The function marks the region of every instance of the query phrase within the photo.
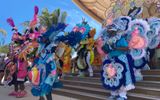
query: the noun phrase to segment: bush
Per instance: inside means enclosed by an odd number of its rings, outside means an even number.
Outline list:
[[[0,53],[7,53],[5,54],[9,53],[9,46],[7,45],[3,45],[5,46],[0,46]]]

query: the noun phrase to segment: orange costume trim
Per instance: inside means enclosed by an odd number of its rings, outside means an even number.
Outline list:
[[[102,58],[100,54],[98,53],[96,49],[94,51],[94,55],[97,55],[95,56],[94,56],[94,60],[92,64],[92,65],[97,67],[101,67],[102,63]]]
[[[62,60],[63,60],[63,68],[62,69],[63,73],[70,73],[71,69],[71,47],[70,47],[67,45],[65,45],[65,49]]]

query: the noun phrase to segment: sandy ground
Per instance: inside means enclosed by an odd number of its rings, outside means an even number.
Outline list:
[[[10,96],[7,95],[12,91],[13,91],[13,87],[4,86],[0,86],[0,100],[36,100],[40,99],[37,97],[33,97],[30,92],[30,88],[31,89],[30,87],[32,86],[27,85],[26,88],[26,89],[28,93],[26,97],[22,98],[18,98]],[[54,95],[53,93],[53,100],[79,100],[77,99],[71,98],[58,95]]]

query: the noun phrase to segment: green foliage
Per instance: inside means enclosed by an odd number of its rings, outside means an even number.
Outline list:
[[[3,45],[5,46],[0,46],[0,53],[9,53],[9,45]]]
[[[42,13],[39,17],[40,21],[40,25],[45,26],[48,28],[49,28],[53,25],[57,25],[59,23],[65,23],[66,17],[67,17],[67,13],[65,12],[61,12],[61,10],[59,9],[57,9],[50,13],[46,7],[45,9],[43,9]]]
[[[5,38],[7,34],[7,33],[4,29],[0,28],[0,34],[2,35],[0,39],[0,46],[3,46],[5,43]]]
[[[50,27],[52,23],[51,24],[50,18],[50,14],[48,10],[48,9],[45,8],[42,12],[41,16],[39,16],[40,22],[41,25],[44,26]]]
[[[24,21],[24,22],[20,24],[24,27],[29,27],[30,21]]]
[[[0,33],[5,36],[7,35],[7,32],[5,30],[0,28]]]
[[[64,23],[66,21],[67,13],[65,12],[63,12],[61,18],[61,23]]]

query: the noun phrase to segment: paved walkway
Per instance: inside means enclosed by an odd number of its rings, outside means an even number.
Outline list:
[[[8,87],[2,86],[0,86],[0,100],[36,100],[40,99],[37,97],[33,97],[30,92],[30,86],[28,86],[30,85],[26,86],[26,89],[28,93],[26,97],[22,98],[18,98],[9,96],[8,95],[9,92],[13,91],[13,87],[10,87],[6,86]],[[58,95],[54,95],[53,93],[53,100],[78,100],[76,99],[70,98]]]

